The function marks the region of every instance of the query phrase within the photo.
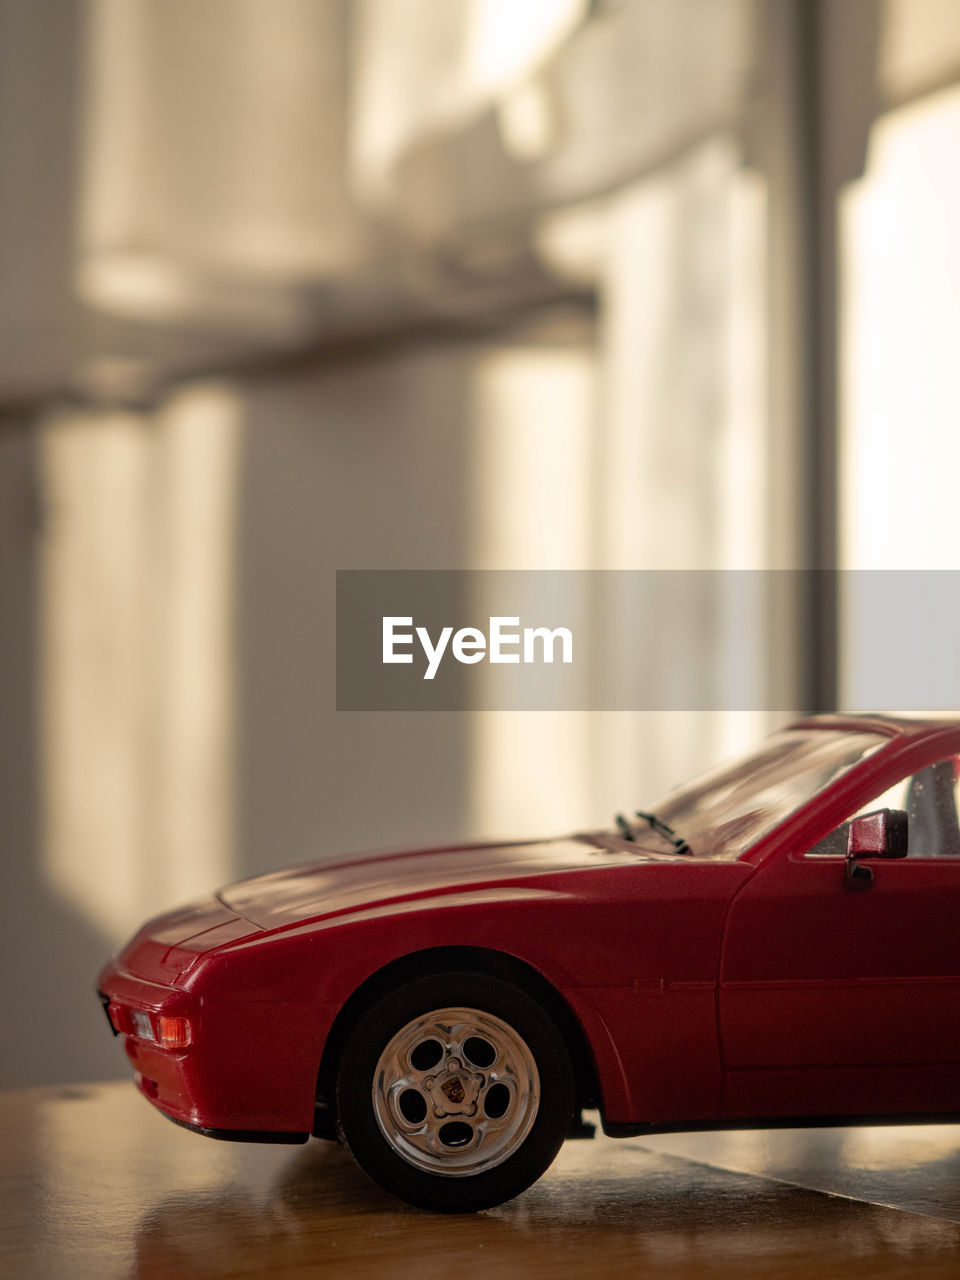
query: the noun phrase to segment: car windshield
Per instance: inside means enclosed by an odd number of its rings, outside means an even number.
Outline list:
[[[777,825],[864,758],[880,748],[889,739],[875,733],[820,729],[791,729],[775,733],[741,757],[725,763],[664,797],[650,809],[688,843],[694,856],[732,861]]]

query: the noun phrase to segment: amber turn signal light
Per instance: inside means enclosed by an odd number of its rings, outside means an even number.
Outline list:
[[[160,1015],[157,1020],[158,1028],[158,1037],[160,1045],[165,1048],[183,1048],[189,1045],[191,1041],[190,1024],[187,1018],[174,1016]]]

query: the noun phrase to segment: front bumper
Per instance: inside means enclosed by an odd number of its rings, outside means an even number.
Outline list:
[[[172,1118],[188,1123],[202,1123],[205,1099],[193,1045],[176,1049],[165,1048],[138,1032],[134,1016],[148,1014],[154,1025],[161,1014],[189,1019],[192,1039],[202,1033],[203,1019],[202,1001],[188,993],[168,985],[150,982],[130,974],[114,961],[102,971],[98,979],[98,995],[114,1035],[119,1036],[134,1072],[138,1088],[157,1107]]]
[[[260,1000],[248,1001],[208,1000],[190,991],[146,981],[124,970],[121,959],[108,964],[98,977],[98,993],[114,1032],[121,1039],[139,1091],[169,1119],[194,1131],[225,1139],[267,1142],[304,1142],[313,1128],[317,1072],[326,1032],[335,1011],[301,1002]],[[131,1014],[134,1010],[189,1019],[191,1042],[186,1048],[170,1049],[137,1034]]]

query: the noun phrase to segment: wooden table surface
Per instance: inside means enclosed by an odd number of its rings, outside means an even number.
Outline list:
[[[960,1277],[960,1127],[789,1131],[569,1142],[542,1181],[511,1204],[471,1217],[438,1217],[401,1205],[372,1186],[337,1145],[315,1141],[304,1147],[269,1147],[214,1142],[172,1126],[124,1083],[0,1093],[0,1275],[11,1280],[149,1277],[159,1280],[249,1276],[414,1277],[429,1280],[481,1274],[500,1278],[573,1276],[796,1277]]]

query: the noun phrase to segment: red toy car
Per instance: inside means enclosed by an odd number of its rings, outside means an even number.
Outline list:
[[[518,1194],[547,1169],[582,1106],[598,1106],[605,1132],[618,1137],[667,1130],[960,1118],[960,832],[957,803],[960,721],[819,717],[797,723],[616,829],[536,842],[389,851],[297,867],[232,885],[212,897],[147,923],[98,979],[102,1000],[148,1098],[171,1119],[213,1137],[276,1142],[340,1136],[375,1181],[412,1204],[445,1211],[479,1210]]]

